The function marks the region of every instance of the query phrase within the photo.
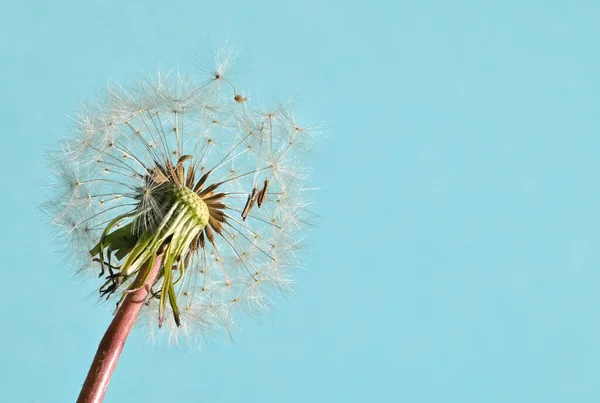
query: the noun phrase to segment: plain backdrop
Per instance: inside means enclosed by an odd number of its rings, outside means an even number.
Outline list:
[[[45,150],[69,133],[68,115],[84,100],[94,98],[110,80],[127,83],[155,70],[175,67],[194,75],[194,53],[207,44],[242,43],[244,50],[238,59],[236,80],[254,100],[294,99],[300,122],[324,125],[326,136],[306,162],[314,168],[313,185],[320,187],[311,210],[321,216],[307,243],[304,268],[296,273],[296,293],[286,298],[276,296],[277,310],[260,322],[243,319],[232,343],[217,338],[198,353],[176,346],[147,344],[140,329],[130,336],[104,402],[405,402],[510,403],[599,402],[600,196],[598,189],[600,108],[600,4],[596,1],[271,1],[22,1],[2,1],[0,24],[0,396],[2,402],[71,402],[76,398],[99,341],[111,318],[110,305],[98,305],[93,293],[94,281],[83,283],[54,251],[56,241],[38,204],[44,200],[49,173],[44,161]]]

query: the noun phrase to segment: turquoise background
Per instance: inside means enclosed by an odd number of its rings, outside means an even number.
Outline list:
[[[0,401],[5,402],[74,402],[98,343],[111,317],[109,306],[96,304],[91,288],[77,279],[54,251],[56,242],[38,205],[43,201],[48,177],[43,151],[67,133],[70,109],[101,92],[108,78],[127,83],[160,67],[194,72],[194,54],[206,41],[244,43],[236,82],[264,101],[276,96],[295,98],[301,122],[326,124],[327,137],[308,161],[315,169],[314,183],[320,187],[313,210],[322,217],[310,240],[305,269],[297,273],[296,295],[278,299],[277,311],[260,322],[244,320],[232,344],[219,340],[193,354],[184,347],[145,344],[140,330],[131,335],[104,402],[511,402],[600,402],[599,280],[600,209],[599,173],[600,3],[593,1],[245,1],[241,2],[123,1],[4,2],[0,16],[0,185],[0,268]]]

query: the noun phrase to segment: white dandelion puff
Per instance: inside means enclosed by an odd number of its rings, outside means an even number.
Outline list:
[[[59,150],[50,154],[50,164],[54,175],[54,192],[47,208],[82,272],[96,272],[102,279],[99,285],[100,296],[121,303],[143,285],[149,289],[138,322],[145,322],[148,328],[167,327],[172,329],[171,339],[202,340],[207,332],[219,328],[229,331],[239,311],[257,315],[272,305],[270,290],[287,290],[291,282],[288,272],[299,264],[297,252],[307,221],[308,193],[304,185],[308,171],[302,167],[302,156],[317,138],[317,130],[298,125],[290,103],[280,103],[271,108],[253,106],[231,80],[229,72],[239,48],[229,48],[215,54],[210,66],[203,62],[198,65],[205,78],[199,82],[178,72],[161,73],[134,86],[109,85],[103,101],[83,106],[73,119],[75,126],[74,135],[62,143]],[[150,266],[160,265],[153,280],[148,284]]]

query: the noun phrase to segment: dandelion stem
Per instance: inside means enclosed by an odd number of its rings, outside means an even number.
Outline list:
[[[114,370],[126,340],[133,326],[150,288],[157,277],[162,260],[162,256],[158,256],[151,267],[147,265],[139,271],[132,286],[135,291],[127,295],[101,341],[81,391],[76,403],[101,403],[104,396]]]

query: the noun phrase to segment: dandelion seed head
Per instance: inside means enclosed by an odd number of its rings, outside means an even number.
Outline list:
[[[300,264],[297,254],[307,222],[308,193],[303,186],[308,173],[302,166],[302,155],[316,139],[316,132],[297,123],[290,103],[279,103],[273,107],[254,106],[231,79],[230,70],[239,48],[228,48],[215,54],[210,65],[201,62],[198,66],[206,79],[198,81],[177,71],[158,74],[129,87],[110,83],[103,99],[93,104],[86,104],[73,116],[74,134],[49,155],[49,164],[54,175],[53,196],[45,206],[81,274],[100,274],[100,296],[118,302],[130,288],[134,278],[145,266],[161,256],[161,268],[138,321],[145,324],[152,338],[158,327],[171,328],[171,342],[184,337],[195,342],[202,340],[213,330],[222,329],[227,335],[236,322],[236,315],[241,312],[257,315],[271,308],[271,290],[290,290],[290,270]]]

